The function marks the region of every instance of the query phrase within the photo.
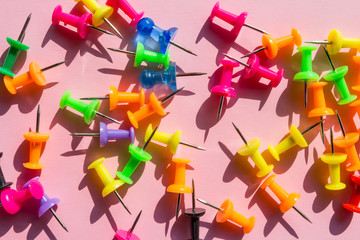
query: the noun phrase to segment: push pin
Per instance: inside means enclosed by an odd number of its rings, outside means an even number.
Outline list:
[[[335,139],[334,142],[335,145],[340,148],[343,148],[345,152],[347,155],[346,170],[349,171],[355,171],[360,170],[360,164],[358,155],[357,151],[355,147],[355,143],[358,142],[359,138],[359,133],[355,132],[350,133],[346,134],[339,113],[336,111],[337,116],[341,129],[343,136],[341,136]]]
[[[138,122],[143,119],[148,117],[155,113],[156,113],[161,116],[167,115],[163,107],[162,108],[162,104],[168,100],[183,89],[184,87],[172,93],[167,96],[160,101],[159,101],[154,93],[151,93],[149,99],[149,103],[147,104],[137,111],[133,113],[129,111],[127,113],[129,119],[132,125],[136,128],[138,128]]]
[[[360,73],[359,71],[357,78],[357,82],[355,86],[352,86],[352,89],[355,91],[360,92]],[[353,62],[357,65],[357,69],[359,69],[358,67],[360,64],[360,56],[353,56]]]
[[[216,222],[223,223],[227,221],[231,221],[231,222],[243,227],[243,230],[245,234],[250,233],[254,227],[255,225],[256,219],[253,215],[249,218],[244,217],[244,216],[237,212],[233,210],[233,202],[228,199],[223,202],[220,208],[203,200],[198,198],[197,200],[202,203],[215,209],[218,210],[216,217]]]
[[[61,5],[57,5],[59,6],[56,6],[53,12],[52,19],[52,24],[57,25],[61,22],[59,21],[64,22],[65,26],[67,24],[76,28],[79,35],[82,39],[85,39],[90,29],[93,29],[109,35],[114,35],[114,34],[106,30],[91,25],[93,15],[89,13],[84,13],[81,17],[71,14],[67,13],[63,13]]]
[[[259,151],[258,149],[260,145],[260,141],[259,138],[257,138],[253,139],[248,142],[234,123],[232,123],[235,129],[238,133],[244,142],[245,144],[238,150],[238,154],[242,156],[248,156],[252,159],[255,164],[259,169],[256,176],[260,178],[265,176],[271,172],[275,165],[271,164],[267,164],[263,157]]]
[[[131,126],[129,130],[119,129],[108,129],[106,124],[102,122],[100,122],[100,129],[99,133],[73,133],[69,135],[76,136],[84,136],[99,137],[100,141],[100,147],[104,147],[110,140],[129,139],[130,139],[131,143],[133,143],[135,139],[135,135],[134,128]]]
[[[50,198],[44,191],[44,194],[40,201],[39,199],[40,205],[40,206],[38,210],[38,216],[39,218],[45,213],[49,210],[63,228],[68,232],[68,230],[64,224],[57,215],[53,208],[56,205],[60,202],[60,199],[56,198]],[[28,188],[30,183],[34,180],[39,180],[39,177],[34,177],[26,183],[24,185],[22,189],[24,189]]]
[[[141,72],[140,77],[140,84],[143,88],[148,89],[153,88],[155,85],[160,84],[167,84],[172,91],[176,91],[177,90],[177,86],[176,77],[190,76],[194,76],[205,75],[206,73],[199,72],[181,73],[176,73],[176,64],[175,62],[171,62],[167,70],[164,71],[154,72],[148,69]]]
[[[334,153],[333,136],[333,132],[331,127],[330,129],[331,149],[331,153],[327,153],[320,156],[320,158],[323,162],[328,164],[329,166],[330,183],[325,185],[325,188],[329,190],[341,190],[345,188],[346,184],[342,183],[340,177],[340,164],[346,160],[347,156],[346,154],[342,153]]]
[[[44,70],[45,71],[58,66],[64,63],[65,63],[65,61],[57,63],[47,67],[43,68],[41,68],[39,64],[35,61],[34,61],[30,63],[29,67],[29,71],[21,75],[14,78],[8,77],[10,76],[4,76],[3,80],[6,88],[11,94],[15,94],[17,93],[17,89],[33,82],[38,85],[41,86],[45,86],[46,84],[46,79],[44,74]]]
[[[318,81],[320,78],[318,74],[312,71],[312,51],[316,49],[316,47],[312,46],[302,46],[297,48],[302,54],[301,71],[294,75],[294,81],[298,81],[299,82],[303,81],[304,83],[304,99],[305,109],[307,106],[307,85],[308,81],[312,82],[313,81]]]
[[[323,77],[325,80],[334,82],[334,84],[340,96],[340,100],[338,100],[338,104],[341,105],[347,104],[352,102],[357,99],[357,95],[351,95],[350,93],[344,77],[347,73],[348,72],[348,68],[347,66],[343,66],[336,69],[335,68],[330,57],[328,52],[325,46],[323,45],[322,45],[330,64],[332,68],[332,71],[324,75]]]
[[[220,8],[219,6],[219,2],[217,2],[213,8],[213,9],[210,16],[210,21],[213,21],[214,18],[217,17],[233,26],[233,28],[231,32],[233,35],[234,40],[238,35],[242,27],[245,26],[252,29],[264,34],[268,34],[266,31],[245,23],[246,17],[247,19],[248,12],[244,12],[242,13],[238,16],[234,14]]]
[[[92,24],[96,27],[100,26],[101,25],[105,22],[109,25],[116,34],[116,35],[122,39],[123,39],[123,37],[120,33],[108,19],[112,14],[114,9],[109,6],[102,6],[94,0],[73,0],[76,2],[82,1],[85,6],[93,13],[92,22]]]
[[[0,67],[0,73],[5,75],[8,76],[13,77],[16,75],[11,70],[18,56],[21,51],[25,51],[29,49],[30,48],[22,43],[25,35],[25,31],[31,18],[31,14],[29,14],[18,38],[16,41],[8,37],[6,39],[10,46],[10,48],[5,59],[4,63],[2,67]]]
[[[150,160],[151,160],[152,156],[148,153],[145,150],[148,144],[157,130],[157,126],[152,133],[149,139],[145,143],[143,147],[143,148],[138,147],[133,144],[129,144],[129,151],[131,155],[130,159],[129,159],[122,172],[117,170],[116,175],[119,179],[128,184],[133,184],[133,180],[130,178],[133,173],[141,162],[146,162]]]
[[[234,68],[239,66],[238,62],[223,59],[221,62],[222,66],[222,74],[218,85],[216,85],[211,89],[211,93],[221,96],[217,115],[217,122],[219,121],[221,114],[223,106],[224,98],[227,97],[235,97],[236,94],[234,88],[231,87],[231,83],[233,71]]]
[[[116,233],[116,236],[118,240],[140,240],[140,238],[136,235],[133,232],[134,229],[141,215],[142,211],[142,209],[137,216],[132,226],[128,231],[119,229]]]
[[[229,55],[224,53],[225,56],[241,64],[246,67],[242,76],[246,79],[252,78],[252,77],[256,76],[263,77],[271,81],[272,88],[273,87],[277,87],[281,81],[283,77],[283,73],[284,71],[283,69],[279,69],[277,73],[268,68],[261,65],[258,56],[254,55],[250,56],[247,63],[244,63],[237,59]]]
[[[173,27],[167,30],[164,30],[154,24],[154,21],[150,18],[143,18],[138,22],[137,26],[137,30],[139,34],[139,35],[144,38],[140,40],[146,45],[146,40],[148,36],[150,38],[159,44],[160,49],[160,53],[165,54],[166,54],[170,45],[170,44],[175,46],[186,52],[191,54],[195,56],[197,56],[196,54],[189,50],[173,42],[173,40],[179,28]]]
[[[116,87],[111,85],[110,88],[110,92],[109,96],[103,97],[92,97],[80,98],[80,100],[93,100],[97,99],[106,100],[108,99],[110,103],[109,106],[110,107],[110,111],[115,110],[119,103],[131,103],[138,102],[141,108],[145,103],[145,92],[143,88],[140,89],[138,93],[118,92],[117,88]]]
[[[356,213],[360,213],[360,209],[359,205],[360,201],[360,178],[359,176],[351,175],[350,174],[350,179],[355,185],[352,194],[351,198],[350,203],[345,203],[344,202],[343,207],[348,210]]]
[[[30,149],[29,162],[24,163],[23,166],[28,169],[41,169],[45,166],[39,162],[43,146],[50,136],[48,133],[43,133],[39,132],[40,118],[40,105],[38,105],[37,113],[36,126],[36,132],[27,132],[23,134],[25,139],[30,142]]]
[[[71,96],[71,92],[70,91],[66,91],[63,95],[60,101],[60,108],[63,109],[68,106],[69,107],[74,109],[79,112],[83,114],[85,123],[90,124],[94,119],[96,115],[98,115],[111,121],[120,124],[122,123],[101,113],[96,110],[98,110],[100,105],[100,101],[98,100],[91,101],[89,104],[87,104],[76,99],[69,97]]]
[[[130,25],[134,25],[134,24],[138,23],[144,14],[144,12],[137,13],[131,5],[125,0],[107,0],[105,4],[113,8],[116,13],[120,8],[131,20]]]
[[[199,219],[206,213],[205,209],[201,208],[196,208],[195,195],[195,191],[194,180],[192,180],[192,208],[188,208],[184,210],[183,214],[191,219],[191,239],[194,240],[199,240],[199,227],[200,223]]]
[[[262,36],[262,47],[257,49],[254,51],[244,55],[240,58],[244,58],[248,56],[259,52],[264,51],[266,55],[269,59],[273,59],[277,56],[278,52],[279,49],[295,45],[299,47],[302,43],[302,39],[297,29],[293,28],[290,35],[275,39],[271,36],[266,34]]]
[[[204,148],[180,141],[180,139],[182,132],[181,130],[177,130],[173,135],[157,131],[152,138],[153,140],[166,145],[169,147],[171,153],[174,154],[176,153],[178,145],[180,144],[197,149],[206,151],[205,150]],[[145,141],[147,141],[151,135],[153,131],[152,124],[149,124],[149,125],[145,133],[144,140]]]
[[[270,176],[264,181],[260,187],[260,188],[265,190],[268,187],[276,196],[280,201],[280,205],[279,206],[282,213],[284,213],[288,211],[288,210],[292,208],[296,210],[302,217],[311,223],[312,223],[307,216],[294,206],[299,198],[300,198],[300,194],[296,193],[292,193],[288,194],[285,190],[274,181],[274,180],[276,176],[275,174]]]
[[[114,179],[109,172],[103,163],[105,159],[104,157],[97,160],[96,160],[88,166],[88,169],[95,169],[100,179],[104,185],[105,186],[102,191],[102,196],[104,197],[113,192],[126,210],[130,215],[131,213],[125,204],[119,193],[115,190],[124,184],[124,182],[120,180],[114,180]]]
[[[0,167],[0,191],[9,187],[14,183],[11,182],[6,182],[5,178],[2,171],[1,166]],[[0,158],[1,158],[3,154],[1,151],[0,154]]]
[[[146,50],[145,51],[144,45],[140,42],[138,42],[137,45],[136,52],[128,51],[119,49],[111,48],[107,48],[110,50],[127,54],[127,55],[131,55],[135,56],[134,64],[134,68],[141,65],[143,61],[147,62],[162,63],[166,70],[169,66],[170,62],[170,53],[168,52],[165,54],[158,53]]]
[[[176,164],[175,167],[175,175],[174,184],[169,185],[167,188],[167,192],[176,193],[178,193],[177,203],[176,210],[176,218],[177,220],[180,208],[180,206],[181,198],[182,194],[188,193],[192,193],[192,189],[188,186],[185,183],[185,176],[186,164],[192,161],[182,158],[176,158],[171,160]]]
[[[308,146],[308,145],[303,135],[324,121],[325,120],[321,120],[321,121],[311,126],[307,129],[302,132],[300,132],[293,124],[290,128],[290,135],[283,140],[276,146],[274,147],[268,144],[268,148],[272,156],[278,161],[280,160],[280,154],[288,150],[296,145],[297,145],[303,148]]]
[[[32,180],[28,184],[27,188],[17,191],[13,189],[6,189],[1,192],[1,203],[5,211],[9,213],[10,214],[16,214],[22,207],[25,201],[31,198],[34,198],[39,200],[43,197],[44,193],[43,187],[42,186],[40,182],[36,180]]]

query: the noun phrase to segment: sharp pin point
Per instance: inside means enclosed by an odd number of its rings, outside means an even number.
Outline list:
[[[184,142],[180,141],[179,143],[186,146],[201,150],[205,151],[207,150],[203,148],[198,146],[194,145]]]
[[[145,150],[145,149],[151,140],[158,128],[158,126],[156,127],[155,128],[151,134],[149,138],[145,143],[142,149]]]
[[[125,204],[123,200],[117,191],[114,191],[115,194],[118,199],[129,214],[131,215],[131,213]]]
[[[96,114],[104,118],[116,123],[121,124],[121,122],[117,121],[117,120],[103,114],[97,111],[95,111]]]
[[[224,99],[226,97],[222,96],[221,96],[219,105],[217,115],[217,123],[219,120],[221,115]]]
[[[234,123],[233,121],[232,123],[235,129],[242,139],[245,144],[248,145],[248,144],[245,138],[237,127]]]
[[[107,18],[104,18],[104,20],[112,29],[116,34],[116,35],[122,39],[123,39],[123,37],[120,33]]]
[[[18,38],[17,41],[22,42],[24,38],[26,29],[28,25],[31,18],[32,13],[30,13],[27,18],[20,33]]]
[[[249,56],[253,54],[255,54],[261,51],[265,50],[265,48],[264,47],[260,47],[262,48],[257,49],[252,52],[246,54],[241,57],[241,59]]]
[[[41,69],[40,71],[44,71],[43,72],[55,67],[59,66],[65,63],[67,61],[63,61],[58,63],[57,63],[49,66]]]
[[[197,56],[197,55],[188,49],[181,46],[171,41],[170,40],[170,44],[171,44],[181,49],[186,52],[195,56]]]
[[[165,102],[178,93],[185,88],[183,87],[171,93],[167,96],[162,99],[161,102],[164,103]]]
[[[266,31],[253,26],[246,23],[244,23],[245,26],[252,29],[264,34],[268,34]]]
[[[345,136],[346,135],[344,127],[342,123],[342,121],[339,114],[337,110],[335,110],[337,117],[338,121],[340,125],[343,136]]]
[[[180,208],[181,197],[181,193],[179,193],[178,196],[177,200],[176,215],[176,219],[178,219],[179,212]]]
[[[225,53],[223,53],[223,55],[237,62],[246,67],[249,67],[249,65],[231,56]]]
[[[39,103],[37,110],[36,126],[36,132],[38,133],[39,132],[40,120],[40,105]]]
[[[308,217],[298,209],[294,206],[293,205],[293,209],[294,209],[305,219],[311,223],[312,223]]]
[[[52,208],[49,209],[52,214],[56,219],[59,223],[64,229],[65,230],[68,232],[68,230],[64,224],[60,219]]]
[[[90,28],[98,31],[109,35],[116,36],[115,34],[111,32],[101,28],[96,27],[92,25],[88,25],[89,28],[90,26]]]
[[[335,68],[333,63],[327,50],[324,44],[322,44],[322,46],[325,52],[327,58],[333,70],[334,72],[335,70]]]
[[[132,233],[140,217],[142,213],[142,209],[137,216],[132,226],[129,231],[131,233]]]
[[[324,119],[311,126],[302,132],[302,136],[303,135],[318,125],[325,121]]]

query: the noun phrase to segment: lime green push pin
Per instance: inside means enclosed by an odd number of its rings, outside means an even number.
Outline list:
[[[271,172],[275,165],[271,164],[267,164],[263,157],[259,151],[258,149],[260,145],[260,141],[259,138],[257,138],[253,139],[248,142],[234,123],[232,123],[235,129],[238,133],[244,142],[245,144],[238,150],[238,154],[242,156],[250,156],[250,157],[254,162],[255,164],[259,169],[256,176],[260,178],[265,176]]]

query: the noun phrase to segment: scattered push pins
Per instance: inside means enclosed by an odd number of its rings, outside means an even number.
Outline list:
[[[2,171],[1,166],[0,167],[0,191],[9,187],[14,183],[11,182],[6,182],[5,178]],[[0,158],[2,158],[3,152],[0,152]]]
[[[116,236],[118,240],[140,240],[140,238],[133,233],[133,229],[134,230],[137,223],[141,215],[142,211],[142,209],[137,216],[132,226],[128,231],[124,230],[121,230],[121,229],[116,232]]]
[[[133,25],[138,23],[144,14],[144,12],[137,13],[133,7],[125,0],[107,0],[105,4],[113,8],[116,13],[120,8],[131,20],[130,25]]]
[[[352,194],[351,198],[350,203],[345,203],[344,202],[343,207],[348,210],[356,213],[360,213],[360,205],[359,207],[360,199],[360,176],[350,175],[350,179],[355,185]]]

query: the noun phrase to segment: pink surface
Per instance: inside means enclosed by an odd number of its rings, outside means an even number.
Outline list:
[[[281,162],[276,162],[266,150],[268,144],[275,145],[288,133],[291,123],[303,130],[319,119],[307,119],[307,113],[303,108],[303,84],[293,82],[293,76],[300,70],[301,54],[288,48],[281,50],[274,60],[266,61],[261,54],[262,63],[275,71],[284,67],[284,78],[276,89],[260,83],[269,84],[266,80],[255,81],[241,79],[242,67],[235,69],[233,83],[238,95],[226,103],[223,117],[216,125],[216,113],[220,97],[209,94],[209,90],[216,84],[221,72],[217,70],[224,52],[239,57],[261,44],[261,34],[243,26],[235,43],[222,39],[226,34],[215,32],[207,20],[216,0],[181,1],[129,1],[138,12],[142,11],[164,29],[174,26],[179,27],[176,42],[196,52],[197,57],[170,46],[172,61],[177,61],[178,71],[193,72],[208,72],[207,76],[178,78],[178,86],[186,89],[167,104],[166,111],[170,113],[161,119],[160,131],[170,133],[183,129],[182,140],[206,148],[206,153],[180,145],[175,157],[192,160],[186,173],[186,184],[191,187],[191,178],[195,180],[197,196],[219,206],[227,197],[233,201],[235,210],[247,217],[255,216],[257,221],[252,233],[244,235],[242,229],[228,223],[215,223],[216,210],[197,204],[208,211],[201,219],[200,230],[201,239],[349,239],[358,235],[360,216],[343,209],[341,203],[350,201],[353,185],[342,167],[342,179],[347,185],[347,189],[337,192],[330,192],[324,188],[328,174],[327,166],[318,159],[325,149],[317,129],[305,135],[310,145],[305,149],[295,148],[281,156]],[[37,208],[31,208],[36,201],[29,201],[19,213],[12,216],[0,209],[0,239],[112,239],[118,229],[130,229],[138,211],[144,210],[134,233],[142,239],[186,239],[190,237],[189,219],[183,216],[175,220],[176,194],[166,193],[166,187],[173,183],[174,165],[170,165],[172,156],[168,150],[151,143],[146,150],[154,157],[151,161],[140,165],[133,176],[134,184],[122,186],[119,192],[134,215],[129,215],[113,194],[103,198],[101,192],[103,186],[95,172],[86,170],[89,164],[100,157],[106,157],[104,163],[114,177],[119,163],[121,171],[129,158],[128,142],[109,143],[101,149],[97,138],[72,138],[68,133],[77,132],[98,131],[100,118],[89,126],[71,110],[59,110],[59,99],[66,90],[71,90],[74,98],[108,95],[110,85],[118,86],[119,91],[138,91],[138,76],[144,67],[134,68],[134,57],[109,51],[108,47],[118,47],[133,50],[133,40],[135,26],[129,27],[128,22],[116,14],[110,19],[125,37],[122,41],[115,37],[100,34],[92,30],[84,41],[73,31],[51,24],[51,14],[56,5],[62,4],[64,11],[79,14],[80,8],[74,8],[73,0],[61,1],[12,0],[3,1],[0,26],[1,58],[3,63],[8,46],[5,37],[17,38],[28,14],[33,13],[24,41],[30,48],[15,65],[14,72],[21,74],[27,71],[30,62],[35,60],[43,67],[65,60],[67,64],[45,72],[47,84],[44,88],[31,84],[11,96],[0,83],[1,149],[4,153],[1,164],[6,180],[15,182],[13,187],[19,188],[31,178],[41,173],[40,180],[48,196],[61,198],[56,211],[69,230],[65,232],[50,213],[37,218]],[[331,29],[338,28],[345,37],[359,37],[357,24],[360,20],[358,1],[315,1],[246,1],[228,0],[220,2],[220,7],[235,13],[249,12],[246,22],[270,32],[275,38],[290,34],[291,28],[298,28],[304,40],[325,40]],[[233,120],[248,140],[259,136],[261,142],[260,149],[268,163],[273,163],[278,183],[288,192],[298,192],[301,196],[296,206],[312,220],[313,224],[307,222],[293,210],[281,215],[278,205],[262,191],[258,190],[261,179],[256,178],[256,171],[245,158],[235,154],[243,143],[231,124]],[[36,105],[41,104],[41,132],[51,133],[40,161],[45,167],[40,171],[27,170],[22,166],[28,159],[29,146],[22,133],[35,128]],[[331,92],[333,86],[332,82],[324,88],[327,105],[339,109],[347,132],[355,131],[360,122],[358,116],[347,106],[338,106]],[[356,51],[346,49],[332,57],[335,66],[349,65],[349,72],[346,77],[351,86],[357,83],[358,67],[351,62]],[[120,127],[127,129],[129,125],[126,114],[127,106],[118,107],[116,111],[109,112],[108,102],[103,101],[99,110],[117,119],[126,119]],[[313,70],[322,76],[330,67],[322,50],[314,52]],[[147,123],[160,124],[160,117],[154,116],[140,123],[140,129],[136,130],[137,142],[142,146]],[[329,136],[329,128],[335,124],[335,137],[342,135],[335,117],[331,115],[325,123],[326,136]],[[182,209],[192,206],[189,193],[181,205]],[[138,104],[133,104],[130,109],[135,110]],[[112,122],[109,127],[118,128]],[[224,25],[221,21],[215,20],[217,24]]]

